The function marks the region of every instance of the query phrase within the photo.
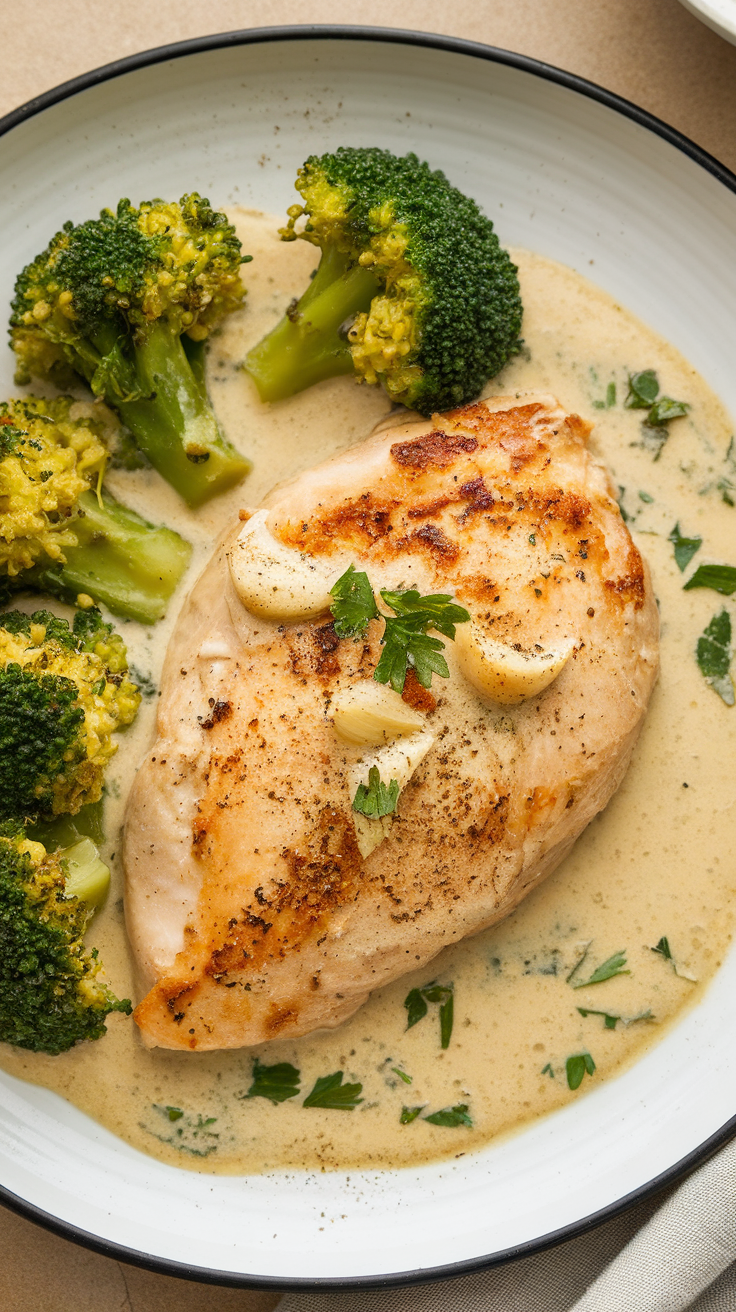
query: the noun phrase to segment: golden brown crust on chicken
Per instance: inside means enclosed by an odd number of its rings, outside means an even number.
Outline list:
[[[381,622],[372,622],[364,641],[338,640],[328,613],[310,622],[280,625],[250,615],[239,600],[227,571],[227,543],[216,553],[185,606],[167,656],[156,744],[139,772],[128,808],[126,843],[128,931],[149,991],[134,1015],[147,1042],[170,1048],[209,1049],[253,1044],[341,1023],[379,986],[428,961],[443,947],[504,917],[558,862],[622,780],[657,674],[657,615],[647,571],[621,518],[605,473],[586,450],[587,425],[546,396],[483,401],[423,423],[388,429],[272,494],[269,529],[281,542],[322,559],[366,570],[375,587],[453,593],[495,642],[526,652],[570,644],[574,653],[549,688],[515,706],[483,703],[460,671],[454,643],[446,642],[450,679],[435,677],[429,692],[411,674],[403,698],[426,716],[436,741],[403,791],[389,836],[364,861],[359,852],[347,775],[361,751],[338,738],[328,711],[338,689],[371,678],[380,653]]]

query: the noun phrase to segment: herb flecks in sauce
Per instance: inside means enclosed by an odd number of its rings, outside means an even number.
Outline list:
[[[218,1150],[219,1133],[213,1131],[210,1127],[216,1124],[217,1118],[191,1114],[175,1106],[153,1104],[151,1109],[160,1120],[160,1126],[155,1118],[149,1124],[141,1123],[141,1128],[160,1142],[169,1145],[182,1152],[200,1158],[207,1157]]]

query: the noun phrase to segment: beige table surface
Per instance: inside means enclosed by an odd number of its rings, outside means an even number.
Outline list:
[[[673,0],[469,0],[449,4],[438,0],[403,0],[403,5],[376,0],[369,6],[332,0],[209,0],[208,5],[187,0],[123,0],[0,0],[0,42],[3,76],[0,80],[0,115],[52,86],[108,61],[161,44],[213,32],[290,23],[352,23],[448,33],[522,52],[589,78],[635,102],[670,123],[736,171],[736,48],[717,37]],[[0,1312],[269,1312],[277,1300],[274,1295],[197,1285],[135,1269],[79,1248],[0,1209]]]

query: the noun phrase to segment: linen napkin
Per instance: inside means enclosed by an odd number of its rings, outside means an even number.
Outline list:
[[[736,1312],[736,1142],[729,1145],[696,1172],[664,1201],[643,1203],[593,1231],[541,1254],[459,1279],[388,1290],[369,1291],[337,1290],[286,1294],[274,1312],[686,1312]]]

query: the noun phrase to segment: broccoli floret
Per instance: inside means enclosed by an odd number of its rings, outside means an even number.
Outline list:
[[[76,402],[64,397],[49,401],[30,397],[0,404],[0,579],[6,589],[35,588],[74,601],[80,593],[108,606],[115,613],[147,623],[160,619],[189,561],[191,548],[173,529],[155,527],[117,501],[101,487],[110,446],[115,450],[117,421],[104,404]]]
[[[280,233],[285,241],[299,236],[321,249],[320,265],[300,300],[292,302],[283,320],[248,354],[245,364],[264,401],[278,400],[334,375],[355,373],[359,381],[381,382],[391,399],[428,415],[472,400],[518,348],[522,311],[516,269],[500,246],[492,225],[474,202],[413,154],[399,157],[379,148],[340,148],[333,154],[310,157],[299,171],[296,186],[305,204],[290,207],[288,225]],[[296,223],[306,215],[306,225],[297,234]]]
[[[60,814],[76,814],[82,806],[100,800],[106,765],[118,748],[111,735],[134,720],[141,698],[137,686],[128,678],[126,650],[122,640],[96,611],[77,612],[73,626],[44,610],[29,616],[16,610],[0,615],[0,820],[49,818]]]
[[[112,1012],[131,1013],[130,1000],[119,1000],[99,977],[100,963],[95,949],[86,950],[83,939],[93,912],[93,903],[99,904],[109,881],[109,873],[89,838],[67,850],[48,851],[41,843],[28,840],[21,827],[6,823],[0,827],[0,1040],[26,1049],[55,1055],[67,1050],[81,1039],[98,1040],[106,1031],[105,1018]]]
[[[152,464],[192,506],[239,482],[251,466],[222,435],[207,396],[204,380],[204,341],[225,316],[240,306],[244,292],[238,271],[245,260],[233,226],[194,192],[176,203],[153,200],[136,207],[121,199],[115,212],[103,209],[100,218],[75,225],[68,221],[46,248],[17,278],[11,316],[11,342],[18,358],[16,382],[27,383],[34,377],[47,378],[64,390],[74,374],[83,376],[95,393],[115,408]]]

